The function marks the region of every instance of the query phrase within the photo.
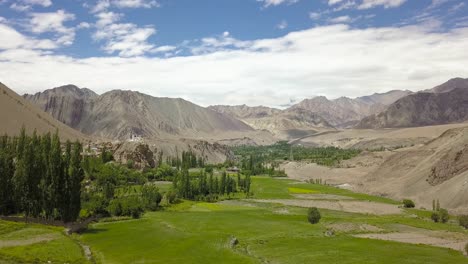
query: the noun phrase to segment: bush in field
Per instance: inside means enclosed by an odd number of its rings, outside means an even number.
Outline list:
[[[444,223],[448,222],[449,219],[449,215],[447,210],[442,208],[439,210],[440,222]]]
[[[172,204],[176,202],[177,200],[177,194],[174,190],[170,190],[165,193],[166,199],[166,201],[170,204]]]
[[[415,203],[411,200],[407,199],[404,199],[403,202],[404,207],[407,208],[413,208],[415,207]]]
[[[431,218],[435,223],[436,221],[436,223],[440,221],[440,217],[438,212],[434,212],[431,214]]]
[[[431,216],[431,219],[435,222],[439,222],[444,223],[448,222],[449,218],[449,214],[447,210],[442,208],[441,207],[438,211],[434,211]]]
[[[141,190],[142,197],[144,201],[145,207],[150,210],[153,211],[157,210],[162,199],[162,195],[159,193],[159,189],[156,186],[152,185],[144,185]]]
[[[308,213],[308,221],[312,224],[316,224],[320,222],[321,216],[319,210],[315,207],[311,208],[309,208]]]
[[[123,197],[114,199],[109,203],[108,209],[109,213],[113,216],[130,216],[134,218],[139,218],[144,211],[143,203],[139,197],[133,196],[126,196],[128,197]]]
[[[459,222],[460,226],[465,227],[463,228],[468,229],[468,215],[463,215],[459,216]]]

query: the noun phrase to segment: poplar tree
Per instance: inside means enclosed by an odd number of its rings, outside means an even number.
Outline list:
[[[50,178],[51,182],[49,187],[50,189],[50,203],[48,206],[49,213],[48,218],[52,218],[53,216],[54,209],[58,209],[60,202],[61,198],[61,193],[63,189],[63,171],[62,164],[61,149],[60,140],[58,135],[58,131],[52,136],[50,155],[49,160],[50,174]]]
[[[71,155],[68,173],[68,182],[70,197],[69,196],[70,201],[69,208],[68,221],[73,221],[78,218],[81,207],[81,184],[84,179],[84,171],[81,166],[82,160],[81,151],[82,153],[82,146],[77,140],[73,145],[73,149]]]

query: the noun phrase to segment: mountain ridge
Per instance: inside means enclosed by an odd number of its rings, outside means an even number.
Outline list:
[[[73,127],[86,134],[113,139],[129,139],[133,136],[148,137],[157,137],[184,136],[196,134],[207,134],[218,131],[252,131],[253,129],[246,124],[236,119],[202,107],[180,98],[155,97],[138,92],[126,90],[113,90],[100,95],[94,94],[84,96],[80,94],[85,94],[81,88],[75,89],[76,86],[61,86],[31,95],[23,95],[26,99],[38,105],[42,109],[52,115],[60,121]]]

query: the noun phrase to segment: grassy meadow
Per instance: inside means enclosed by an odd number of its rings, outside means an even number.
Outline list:
[[[459,251],[431,246],[361,238],[352,235],[369,232],[358,227],[362,225],[374,226],[380,233],[392,232],[403,226],[413,228],[448,231],[467,236],[466,231],[454,223],[443,224],[431,222],[426,213],[415,209],[408,210],[402,209],[402,214],[390,215],[362,214],[320,209],[322,218],[319,224],[311,225],[307,220],[307,208],[288,206],[276,203],[261,203],[235,196],[237,198],[214,203],[184,201],[158,211],[145,213],[141,219],[93,223],[88,231],[80,235],[66,236],[60,228],[0,221],[0,263],[45,263],[49,261],[53,263],[250,263],[412,263],[468,263],[468,259]],[[326,194],[337,195],[360,201],[367,201],[398,206],[398,202],[384,198],[355,193],[328,186],[296,182],[292,180],[263,177],[253,177],[252,188],[254,199],[298,199],[297,194],[305,195]],[[336,230],[333,235],[327,234],[332,225],[353,224],[357,227],[346,230]],[[93,260],[87,260],[79,243],[90,246]]]

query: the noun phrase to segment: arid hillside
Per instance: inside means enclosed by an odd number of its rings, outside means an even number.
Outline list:
[[[341,97],[337,99],[330,100],[323,96],[314,97],[310,99],[306,99],[290,108],[290,109],[301,108],[317,114],[323,117],[327,122],[336,127],[349,127],[358,122],[363,118],[374,113],[378,113],[386,109],[387,106],[399,99],[411,93],[410,91],[406,91],[394,90],[396,91],[391,91],[381,94],[375,94],[368,96],[360,97],[353,99],[346,97]]]
[[[254,131],[251,127],[233,117],[204,108],[182,99],[166,98],[157,98],[137,92],[116,90],[98,96],[86,89],[80,89],[70,85],[56,88],[32,95],[25,95],[24,97],[36,104],[42,109],[61,121],[86,134],[105,138],[126,140],[134,136],[146,138],[164,138],[172,136],[185,137],[195,137],[227,132],[243,132]]]
[[[420,147],[416,147],[405,150],[399,151],[387,158],[376,170],[369,173],[364,179],[364,188],[371,193],[387,195],[396,198],[409,198],[413,199],[422,206],[430,208],[433,199],[439,199],[442,206],[461,212],[468,212],[468,167],[467,163],[468,151],[468,127],[450,129],[439,137]]]
[[[0,122],[1,120],[0,133],[2,134],[6,133],[10,135],[15,135],[19,133],[22,126],[24,126],[28,133],[32,133],[32,131],[37,130],[37,132],[41,134],[49,132],[53,133],[58,129],[60,136],[64,139],[68,139],[72,140],[77,139],[83,140],[88,138],[81,133],[61,123],[48,114],[44,112],[36,106],[27,101],[3,84],[0,82]]]
[[[444,93],[436,93],[422,92],[409,95],[397,101],[389,106],[387,110],[379,114],[370,116],[363,119],[357,126],[357,128],[377,128],[412,127],[434,125],[462,122],[468,120],[468,87],[459,87]]]

